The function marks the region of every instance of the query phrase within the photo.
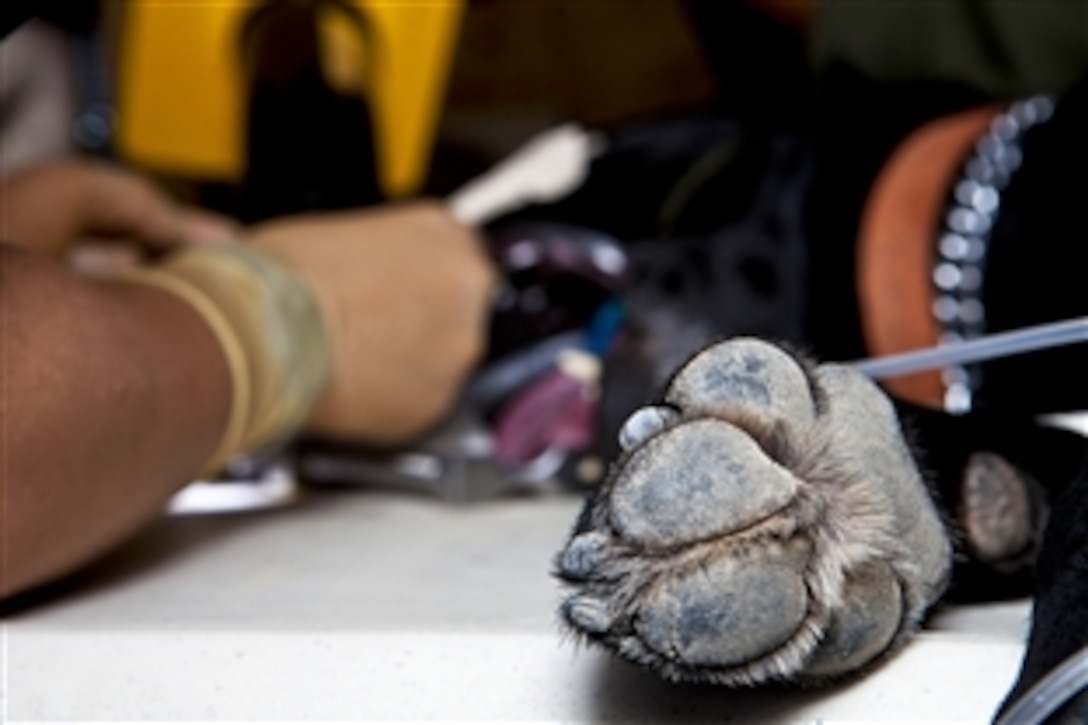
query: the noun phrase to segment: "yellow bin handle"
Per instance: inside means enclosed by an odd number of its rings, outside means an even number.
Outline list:
[[[190,2],[137,2],[125,4],[118,49],[116,147],[121,157],[135,165],[157,172],[209,181],[239,181],[243,175],[245,160],[245,92],[239,60],[239,37],[246,19],[260,4],[260,0],[194,0]],[[334,76],[345,77],[344,62],[371,62],[373,67],[360,69],[359,76],[370,80],[369,97],[374,117],[379,178],[387,197],[405,197],[416,193],[425,179],[464,7],[464,0],[349,0],[366,18],[379,52],[358,53],[338,46],[347,35],[338,32],[335,23],[319,23]]]

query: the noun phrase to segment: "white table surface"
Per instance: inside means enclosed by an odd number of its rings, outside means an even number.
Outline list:
[[[858,683],[823,691],[772,689],[745,691],[668,684],[634,667],[578,645],[563,634],[554,611],[562,593],[548,571],[579,508],[576,496],[554,495],[472,504],[449,504],[419,496],[352,490],[318,492],[285,509],[237,515],[166,517],[48,600],[3,621],[3,720],[460,720],[806,722],[861,721],[986,722],[1017,671],[1029,612],[1027,602],[954,609],[941,613],[907,649]]]

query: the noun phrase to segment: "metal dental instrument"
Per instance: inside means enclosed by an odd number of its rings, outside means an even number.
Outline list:
[[[876,379],[890,378],[955,365],[973,363],[1040,350],[1088,342],[1088,316],[1069,320],[1027,327],[1012,331],[990,334],[968,341],[952,343],[905,353],[855,361],[852,365],[862,373]]]

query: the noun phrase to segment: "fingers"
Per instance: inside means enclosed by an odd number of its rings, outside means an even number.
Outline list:
[[[121,169],[101,164],[84,164],[70,172],[81,176],[80,183],[87,187],[87,198],[81,209],[79,236],[127,238],[149,248],[162,250],[187,244],[226,243],[237,237],[240,231],[239,225],[227,218],[209,211],[189,207],[176,203],[149,179]]]
[[[0,233],[7,242],[36,251],[57,256],[62,252],[80,226],[79,222],[86,199],[87,188],[82,173],[60,162],[51,162],[19,170],[6,179],[0,188]]]
[[[176,238],[176,244],[181,245],[191,244],[196,245],[229,243],[239,238],[243,231],[241,226],[237,222],[222,215],[196,208],[183,206],[179,208],[178,231]]]
[[[163,250],[179,245],[224,242],[236,237],[239,230],[235,222],[214,213],[188,208],[175,202],[149,179],[122,168],[99,162],[80,160],[59,160],[38,165],[16,172],[0,186],[0,232],[7,241],[40,252],[60,257],[78,242],[87,239],[122,239],[150,249]]]

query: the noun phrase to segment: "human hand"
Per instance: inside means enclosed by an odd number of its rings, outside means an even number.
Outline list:
[[[108,241],[132,244],[145,249],[163,251],[179,245],[224,242],[237,237],[238,228],[231,220],[216,214],[176,203],[150,180],[126,169],[101,162],[73,159],[66,159],[42,163],[18,170],[0,183],[0,235],[5,241],[56,257],[65,256],[79,243]]]
[[[281,261],[309,282],[318,299],[332,344],[332,378],[307,421],[307,428],[320,434],[387,444],[402,442],[422,433],[450,409],[465,378],[484,348],[495,273],[472,229],[456,221],[444,206],[436,202],[415,202],[362,212],[315,214],[270,221],[251,230],[249,243]]]

